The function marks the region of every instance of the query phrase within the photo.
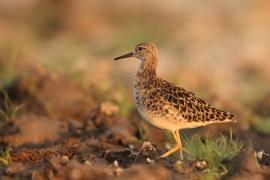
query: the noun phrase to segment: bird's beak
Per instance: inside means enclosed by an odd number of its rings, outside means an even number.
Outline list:
[[[133,52],[129,52],[131,53],[128,53],[124,55],[114,58],[113,60],[117,60],[127,58],[132,57],[136,54]]]

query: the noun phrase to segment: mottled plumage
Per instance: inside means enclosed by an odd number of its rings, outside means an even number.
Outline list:
[[[136,106],[140,113],[145,119],[151,123],[153,118],[157,118],[158,115],[159,119],[163,118],[164,122],[160,122],[158,126],[159,128],[168,129],[179,129],[192,128],[209,124],[214,123],[226,122],[231,121],[233,115],[229,113],[215,108],[208,104],[203,100],[197,96],[193,93],[183,88],[178,87],[171,83],[162,79],[162,78],[150,75],[146,75],[147,77],[143,74],[135,76],[134,93]],[[168,123],[173,124],[171,128],[167,126]]]
[[[176,150],[181,148],[181,143],[179,133],[179,129],[192,128],[208,125],[213,123],[232,122],[233,115],[227,112],[218,109],[210,105],[193,93],[183,88],[177,86],[163,79],[157,75],[156,70],[158,59],[158,50],[154,44],[145,42],[137,45],[134,51],[114,59],[116,60],[133,56],[141,60],[140,66],[134,78],[134,95],[136,107],[143,118],[151,124],[159,128],[166,129],[172,132],[179,146],[164,154],[162,157],[166,157]]]

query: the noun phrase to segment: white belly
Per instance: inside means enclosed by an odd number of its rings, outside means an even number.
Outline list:
[[[163,117],[149,113],[146,112],[148,111],[144,111],[140,108],[142,107],[137,107],[137,109],[143,120],[147,121],[150,124],[158,128],[163,129],[172,130],[176,130],[181,129],[181,125],[182,125],[181,121],[177,120],[173,119],[175,120],[165,117]]]

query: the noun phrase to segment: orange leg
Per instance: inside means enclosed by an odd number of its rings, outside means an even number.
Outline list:
[[[181,139],[179,131],[177,131],[179,130],[175,131],[176,137],[177,142],[178,140],[177,144],[179,144],[180,148],[179,147],[180,155],[180,159],[183,160],[183,156],[182,151],[183,148],[182,147]]]
[[[173,136],[176,142],[176,146],[175,147],[171,149],[160,157],[163,158],[167,157],[173,153],[178,150],[180,150],[180,158],[183,159],[182,150],[182,146],[180,137],[179,132],[177,129],[176,131],[172,131]]]

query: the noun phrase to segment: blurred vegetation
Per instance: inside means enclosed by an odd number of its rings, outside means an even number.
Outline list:
[[[11,65],[4,65],[6,66],[2,67],[0,71],[1,73],[0,78],[1,76],[0,83],[1,81],[0,86],[0,87],[4,87],[10,84],[16,79],[17,75],[15,70],[13,66]]]
[[[16,79],[18,75],[15,68],[14,69],[14,64],[16,61],[18,57],[18,50],[14,44],[6,42],[1,42],[0,45],[0,87],[3,87],[8,85],[14,81]]]
[[[11,158],[10,154],[12,150],[12,149],[9,145],[5,145],[5,146],[1,148],[0,163],[1,164],[5,166],[9,165],[12,161],[11,162]]]
[[[266,119],[260,120],[260,121],[256,123],[254,127],[256,131],[261,133],[270,135],[270,118],[268,118]]]
[[[1,147],[0,164],[5,166],[9,165],[12,161],[11,160],[10,154],[12,150],[13,149],[9,146],[11,145],[3,145],[5,146]]]
[[[22,106],[14,106],[11,101],[8,95],[4,90],[0,90],[0,131],[3,131],[6,125],[12,123],[15,119],[17,114],[21,107]]]

